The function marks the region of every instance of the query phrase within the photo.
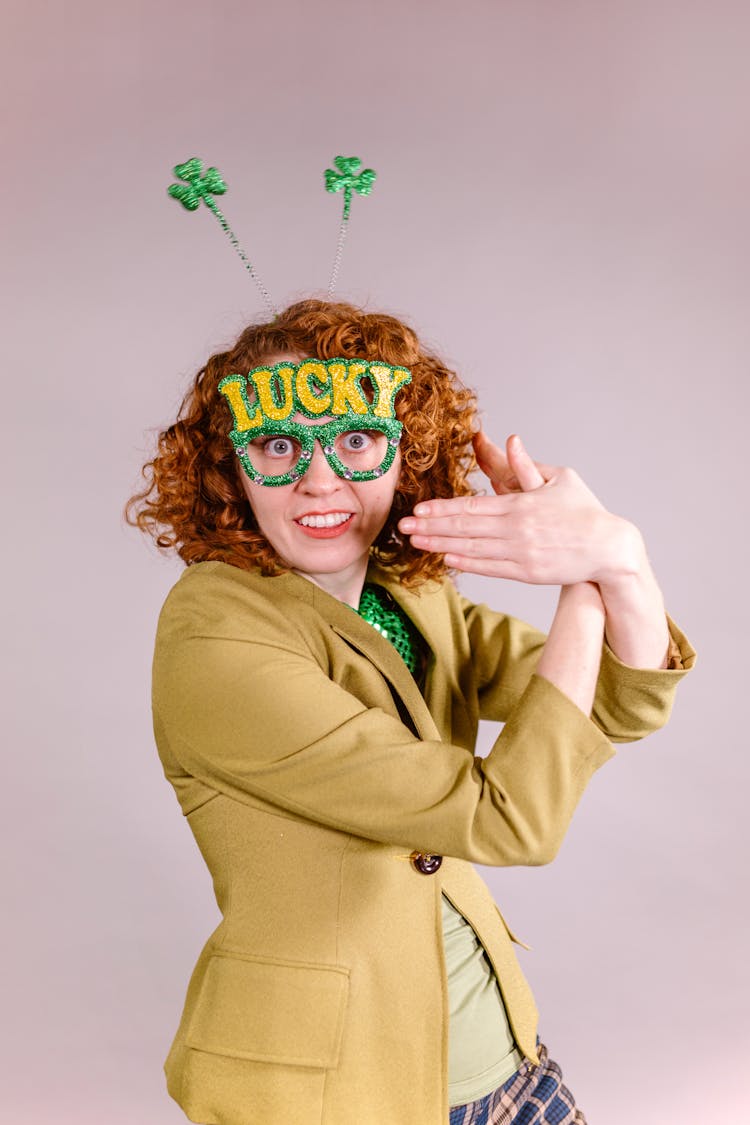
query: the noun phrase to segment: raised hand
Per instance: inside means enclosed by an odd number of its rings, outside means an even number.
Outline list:
[[[400,520],[399,528],[416,548],[445,554],[448,566],[467,572],[537,584],[569,585],[581,582],[612,582],[639,569],[643,547],[639,531],[626,521],[609,513],[573,469],[534,463],[516,434],[507,440],[505,452],[480,433],[474,441],[478,464],[488,477],[495,494],[428,501],[416,506],[413,515]]]

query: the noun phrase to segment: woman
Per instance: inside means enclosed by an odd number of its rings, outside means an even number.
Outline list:
[[[200,955],[166,1067],[169,1089],[191,1121],[221,1125],[321,1122],[325,1125],[440,1125],[450,1122],[583,1122],[536,1034],[536,1008],[512,950],[513,937],[473,865],[540,864],[553,859],[588,778],[614,753],[610,742],[640,738],[667,721],[674,688],[695,654],[667,617],[637,529],[605,511],[573,471],[534,464],[515,436],[504,453],[475,428],[475,398],[402,322],[346,305],[307,300],[244,332],[231,350],[208,359],[146,469],[148,488],[131,502],[131,519],[191,564],[170,594],[160,617],[154,665],[154,723],[160,757],[211,873],[223,919]],[[563,587],[549,636],[458,596],[447,568]],[[473,757],[479,717],[506,723],[487,759]],[[472,446],[495,495],[472,495]]]

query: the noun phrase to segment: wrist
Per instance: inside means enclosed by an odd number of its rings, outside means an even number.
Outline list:
[[[582,608],[587,607],[603,611],[603,601],[598,584],[592,581],[585,581],[563,586],[560,589],[559,603],[565,605],[574,605]]]
[[[612,517],[613,523],[609,533],[609,548],[607,562],[595,579],[606,605],[607,598],[626,596],[628,591],[637,589],[651,570],[643,538],[639,530],[635,525],[620,517]]]
[[[623,663],[636,668],[662,668],[667,666],[669,636],[663,596],[647,556],[640,533],[630,525],[635,534],[624,549],[626,558],[618,573],[598,582],[605,613],[605,636],[610,648]]]

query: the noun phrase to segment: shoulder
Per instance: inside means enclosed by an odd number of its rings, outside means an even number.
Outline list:
[[[425,605],[449,602],[459,599],[459,595],[451,578],[431,579],[416,586],[407,586],[402,582],[398,569],[380,565],[376,560],[371,560],[367,572],[367,580],[381,585],[402,603]]]
[[[203,562],[188,566],[167,596],[161,612],[157,632],[157,645],[169,639],[204,636],[259,640],[269,633],[285,632],[293,634],[300,619],[300,591],[293,593],[294,580],[305,582],[296,576],[287,574],[276,577],[263,577],[258,571],[246,571],[222,562]]]

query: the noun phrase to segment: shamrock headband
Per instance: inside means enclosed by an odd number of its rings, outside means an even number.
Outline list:
[[[197,211],[202,201],[215,216],[257,286],[266,307],[272,318],[276,318],[277,312],[265,287],[213,197],[227,193],[227,185],[216,167],[203,168],[203,161],[194,157],[174,167],[174,175],[182,182],[169,185],[168,194],[180,202],[189,211]],[[326,170],[324,174],[325,190],[332,193],[343,193],[343,208],[333,266],[328,289],[328,298],[332,297],[338,277],[351,209],[352,193],[370,195],[377,174],[371,169],[361,169],[362,161],[357,157],[337,156],[333,161],[335,168]]]
[[[231,408],[234,424],[230,437],[246,473],[258,483],[277,485],[292,483],[305,472],[312,458],[315,443],[318,439],[333,471],[350,480],[371,480],[383,474],[392,465],[402,428],[393,411],[393,399],[398,388],[411,380],[410,371],[377,361],[308,359],[299,364],[284,363],[254,369],[246,376],[230,374],[218,386]],[[203,201],[218,221],[256,284],[272,319],[277,315],[268,292],[213,197],[226,194],[227,185],[216,167],[203,168],[203,162],[195,157],[173,168],[179,182],[169,186],[168,193],[190,211],[196,211]],[[343,209],[328,292],[332,296],[338,278],[354,193],[370,195],[377,174],[371,169],[362,169],[360,158],[337,156],[323,175],[327,192],[343,194]],[[297,413],[311,419],[327,414],[331,421],[314,426],[293,421]],[[362,389],[362,378],[368,378],[372,391],[372,402]],[[258,438],[285,438],[265,446]]]
[[[393,463],[403,424],[395,418],[394,399],[398,390],[412,380],[409,370],[376,361],[340,358],[325,360],[309,358],[299,363],[285,362],[253,369],[247,375],[231,374],[221,379],[218,388],[230,407],[234,424],[229,436],[246,474],[257,483],[272,486],[293,483],[305,473],[312,459],[315,441],[319,440],[332,471],[347,480],[366,481],[382,476]],[[294,420],[298,414],[312,420],[325,415],[331,420],[314,426]],[[368,380],[372,394],[371,398],[362,386]]]

